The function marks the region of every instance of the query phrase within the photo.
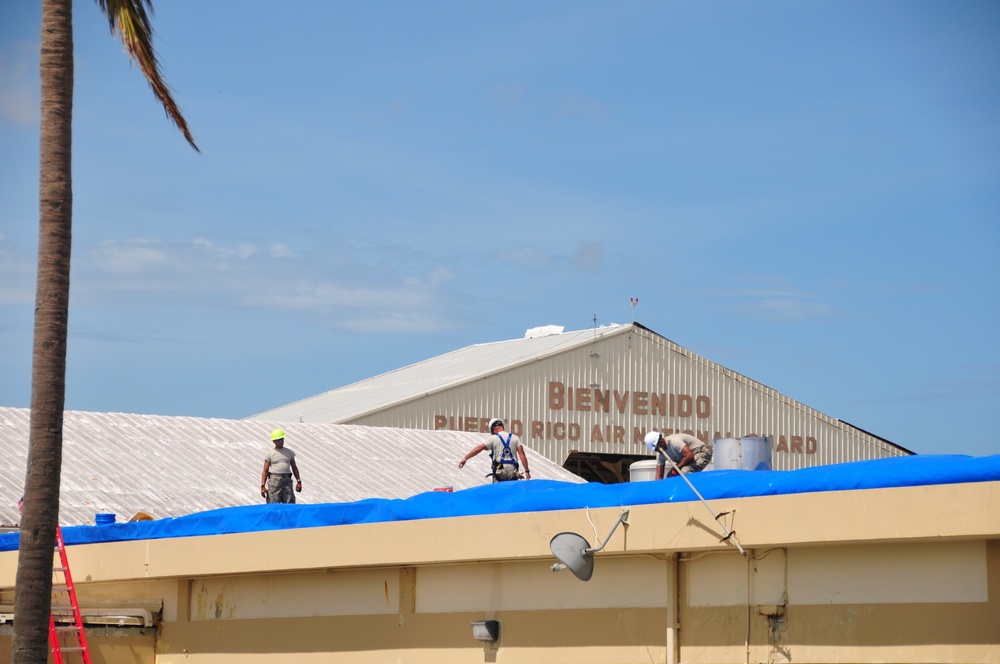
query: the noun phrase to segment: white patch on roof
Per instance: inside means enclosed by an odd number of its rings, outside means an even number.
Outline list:
[[[549,325],[530,328],[525,333],[524,338],[527,339],[542,337],[557,334],[562,334],[565,328],[562,326]]]

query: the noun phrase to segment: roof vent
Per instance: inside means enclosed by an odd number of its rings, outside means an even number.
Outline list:
[[[563,326],[551,325],[537,327],[526,329],[524,339],[538,338],[553,335],[562,334],[565,328]]]

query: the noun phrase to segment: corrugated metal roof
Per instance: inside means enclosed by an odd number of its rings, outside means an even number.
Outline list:
[[[556,333],[550,335],[473,345],[255,415],[246,419],[306,422],[324,422],[353,420],[393,403],[397,405],[518,366],[545,359],[555,354],[590,343],[601,337],[627,331],[631,325],[610,325],[586,330]]]
[[[457,490],[487,484],[488,454],[483,452],[460,470],[456,462],[485,438],[482,434],[329,424],[309,424],[67,411],[64,415],[60,518],[62,525],[93,524],[95,513],[115,513],[121,522],[141,511],[158,519],[220,508],[261,503],[258,488],[265,454],[272,448],[268,432],[277,425],[286,431],[286,445],[295,451],[303,482],[299,503],[350,502],[370,498],[405,498],[448,485]],[[19,522],[17,503],[22,494],[27,463],[30,410],[0,407],[0,448],[6,451],[5,463],[0,469],[0,525],[10,526]],[[581,482],[580,478],[527,448],[533,478]]]

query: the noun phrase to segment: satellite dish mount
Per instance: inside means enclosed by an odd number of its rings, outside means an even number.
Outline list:
[[[619,524],[623,523],[627,524],[629,509],[623,509],[611,530],[598,547],[592,548],[587,540],[578,534],[570,532],[565,532],[555,535],[550,542],[550,549],[560,562],[551,566],[553,572],[569,568],[577,578],[585,582],[592,577],[594,564],[593,554],[604,548]]]

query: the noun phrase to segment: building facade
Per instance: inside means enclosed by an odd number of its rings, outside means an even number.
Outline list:
[[[733,516],[745,557],[730,542],[720,543],[718,525],[698,502],[630,505],[626,525],[613,529],[622,508],[576,509],[426,519],[75,545],[68,549],[95,664],[247,664],[295,661],[302,664],[435,663],[700,663],[869,662],[928,663],[1000,663],[1000,480],[948,484],[816,492],[719,500],[715,503]],[[566,570],[553,572],[550,539],[559,532],[576,532],[593,542],[608,535],[606,547],[595,555],[593,578],[581,582]],[[0,664],[10,663],[11,624],[17,551],[0,551]],[[472,622],[497,620],[498,640],[485,642],[473,637]]]
[[[802,404],[764,385],[695,354],[637,323],[473,346],[253,416],[262,419],[302,422],[318,421],[437,430],[484,431],[489,418],[501,416],[531,449],[562,465],[573,455],[583,455],[606,463],[621,459],[633,461],[647,454],[641,438],[653,427],[666,433],[686,432],[706,441],[719,438],[770,437],[774,469],[791,469],[842,462],[908,455],[908,450]]]

